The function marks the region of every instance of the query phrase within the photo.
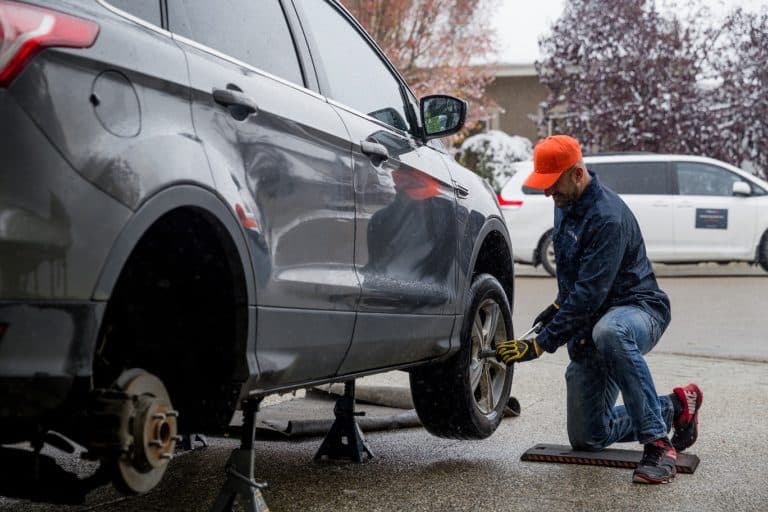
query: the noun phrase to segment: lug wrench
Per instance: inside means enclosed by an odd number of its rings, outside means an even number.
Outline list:
[[[543,326],[542,322],[538,322],[530,329],[521,335],[517,340],[528,340],[540,331]],[[482,350],[478,353],[478,358],[482,359],[489,358],[496,358],[496,352],[494,348]]]

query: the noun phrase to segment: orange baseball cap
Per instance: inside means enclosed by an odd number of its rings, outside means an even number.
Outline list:
[[[535,146],[533,155],[534,169],[523,185],[536,189],[545,190],[553,185],[565,171],[582,159],[582,154],[579,142],[575,139],[566,135],[553,135],[542,140]]]

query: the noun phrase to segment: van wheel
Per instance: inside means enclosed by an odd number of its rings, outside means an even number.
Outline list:
[[[541,263],[544,269],[552,276],[556,276],[556,264],[554,248],[552,237],[552,231],[548,231],[544,236],[540,242],[538,252]]]
[[[487,273],[477,276],[469,290],[468,304],[460,334],[461,344],[459,351],[446,361],[412,369],[410,375],[410,384],[415,409],[424,427],[431,433],[439,437],[461,439],[483,439],[493,434],[502,419],[509,398],[513,375],[513,365],[507,366],[497,360],[491,351],[495,350],[495,343],[508,339],[513,336],[511,309],[505,293],[497,279]]]
[[[758,262],[763,269],[768,272],[768,230],[763,234],[758,251]]]

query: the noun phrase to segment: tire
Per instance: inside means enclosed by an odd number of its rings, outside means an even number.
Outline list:
[[[539,245],[539,258],[544,269],[552,276],[556,276],[556,265],[554,252],[554,248],[552,240],[552,232],[548,231],[543,237]]]
[[[757,261],[762,268],[768,273],[768,230],[763,234],[758,250],[758,255]]]
[[[495,342],[510,338],[513,334],[511,309],[504,290],[496,278],[488,274],[481,274],[476,277],[468,291],[467,306],[460,335],[461,346],[458,352],[445,361],[413,369],[410,374],[410,384],[415,409],[424,427],[432,434],[439,437],[458,439],[484,439],[494,433],[503,417],[504,410],[508,402],[513,376],[513,366],[506,366],[494,357],[482,358],[478,357],[481,348],[486,350],[495,348]]]

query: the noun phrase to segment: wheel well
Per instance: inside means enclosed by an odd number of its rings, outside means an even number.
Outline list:
[[[493,275],[501,284],[508,298],[511,306],[513,304],[514,290],[514,266],[510,252],[504,236],[499,231],[491,231],[485,238],[479,251],[473,272],[473,276],[478,274],[487,273]]]
[[[96,387],[108,387],[126,368],[141,368],[159,377],[168,389],[173,404],[180,412],[179,425],[183,431],[215,433],[226,427],[237,401],[241,384],[247,377],[245,353],[248,323],[247,294],[242,264],[236,248],[227,231],[213,215],[198,208],[178,208],[165,214],[152,224],[136,245],[122,270],[107,305],[94,360],[94,383]]]

